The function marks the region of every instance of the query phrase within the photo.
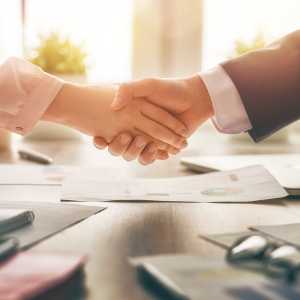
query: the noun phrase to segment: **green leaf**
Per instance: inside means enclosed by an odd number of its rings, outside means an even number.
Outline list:
[[[84,49],[83,45],[77,45],[73,43],[69,37],[64,37],[60,36],[58,32],[53,32],[47,36],[39,35],[40,45],[35,49],[33,49],[29,59],[32,63],[39,66],[45,71],[49,73],[68,74],[74,74],[79,75],[86,74],[87,68],[86,62],[87,54]]]

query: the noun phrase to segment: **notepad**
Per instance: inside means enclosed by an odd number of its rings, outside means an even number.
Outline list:
[[[164,295],[164,297],[157,297],[164,299],[176,299],[193,300],[206,299],[229,300],[287,300],[296,300],[300,299],[300,289],[298,284],[293,285],[287,284],[284,280],[280,280],[275,278],[269,278],[262,273],[256,272],[250,269],[234,267],[226,263],[223,255],[212,257],[184,255],[160,255],[154,256],[129,258],[130,263],[138,269],[139,281],[147,290],[159,295]],[[165,293],[158,293],[161,291],[165,291]]]
[[[104,208],[97,206],[95,207],[83,205],[76,205],[56,203],[28,202],[6,201],[0,201],[0,209],[17,209],[32,210],[35,215],[35,220],[31,226],[25,226],[3,235],[3,237],[10,237],[12,236],[18,240],[20,249],[27,249],[40,242],[64,230],[104,210]]]
[[[0,209],[0,235],[5,233],[9,233],[9,232],[22,227],[28,225],[32,223],[34,219],[34,212],[30,210],[18,209],[7,209],[4,208]]]
[[[259,232],[268,236],[285,242],[297,246],[295,247],[300,247],[300,223],[293,223],[289,224],[272,225],[258,226],[252,226],[251,229]]]

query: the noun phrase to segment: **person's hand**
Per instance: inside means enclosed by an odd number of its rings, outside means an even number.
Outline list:
[[[112,105],[112,110],[121,110],[129,103],[135,99],[145,99],[150,102],[168,110],[181,119],[188,129],[188,135],[190,135],[205,121],[213,115],[213,107],[207,90],[199,74],[190,78],[184,79],[176,79],[172,80],[168,79],[146,79],[124,84],[120,86],[118,92]],[[113,145],[114,148],[118,149],[118,155],[124,155],[128,146],[124,147],[116,140]],[[140,156],[140,159],[146,163],[148,162],[147,155],[148,157],[147,148],[142,152],[132,153],[132,157],[136,156]],[[131,142],[134,146],[135,141]]]
[[[213,115],[213,107],[207,90],[204,83],[199,75],[197,75],[190,78],[184,79],[146,79],[122,84],[119,88],[115,98],[111,106],[113,110],[118,111],[125,107],[132,101],[139,99],[144,99],[165,109],[179,117],[188,128],[188,135],[190,135],[205,121]]]
[[[43,117],[43,119],[65,124],[92,136],[102,136],[108,144],[121,132],[128,132],[133,136],[141,136],[146,140],[146,144],[152,143],[153,145],[149,150],[153,151],[158,149],[167,149],[168,144],[179,149],[185,146],[186,142],[184,136],[187,131],[184,124],[178,120],[171,114],[160,108],[148,102],[141,99],[134,100],[124,109],[117,111],[110,110],[110,106],[115,95],[116,88],[112,86],[89,87],[66,84],[50,106]]]
[[[122,156],[125,160],[130,161],[137,159],[143,165],[147,165],[152,163],[156,160],[165,160],[169,158],[169,152],[175,154],[180,151],[175,148],[169,146],[167,150],[161,150],[157,149],[157,146],[152,143],[149,143],[148,139],[143,136],[138,136],[134,137],[129,133],[124,132],[115,137],[109,145],[104,138],[100,137],[94,137],[94,144],[98,149],[103,150],[107,148],[112,155],[117,156]]]

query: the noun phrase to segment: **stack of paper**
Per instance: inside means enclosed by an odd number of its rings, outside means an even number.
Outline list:
[[[138,178],[119,180],[97,178],[84,173],[68,176],[63,184],[63,191],[62,200],[73,201],[109,201],[132,200],[157,201],[202,202],[249,202],[287,197],[287,193],[267,170],[261,166],[254,166],[236,170],[200,175],[173,178],[137,179]]]

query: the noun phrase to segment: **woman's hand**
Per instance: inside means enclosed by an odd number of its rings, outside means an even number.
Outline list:
[[[156,160],[165,160],[169,158],[169,154],[167,150],[175,154],[180,151],[174,148],[170,147],[166,150],[159,150],[155,144],[151,144],[145,137],[141,136],[132,137],[129,133],[122,133],[114,138],[112,142],[108,145],[104,138],[98,137],[94,137],[94,145],[99,149],[104,150],[107,146],[110,153],[115,156],[122,156],[124,160],[131,161],[137,159],[141,164],[146,165],[153,163]]]
[[[185,125],[171,114],[155,105],[141,99],[134,100],[123,109],[116,111],[111,110],[110,106],[115,96],[116,88],[112,86],[89,87],[66,84],[46,112],[43,119],[64,124],[77,129],[84,133],[93,136],[100,136],[104,138],[107,143],[113,143],[114,138],[122,132],[127,132],[135,138],[135,143],[126,150],[126,157],[129,161],[137,151],[144,151],[146,147],[148,152],[157,154],[158,149],[164,150],[171,149],[180,149],[186,146],[185,136],[186,130]]]

